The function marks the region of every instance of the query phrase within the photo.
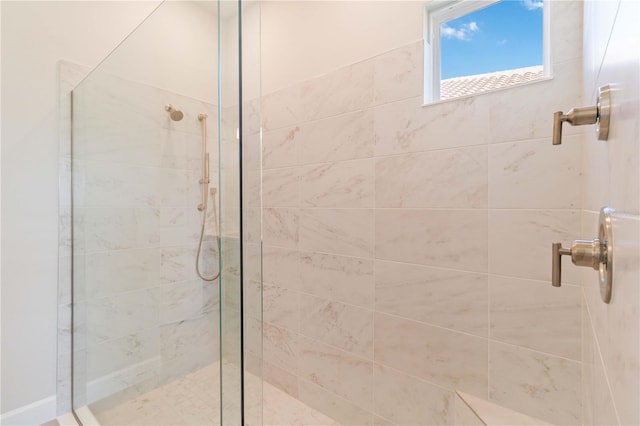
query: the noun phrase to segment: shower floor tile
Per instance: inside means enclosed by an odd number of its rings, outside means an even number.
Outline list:
[[[117,426],[134,425],[164,426],[175,425],[220,425],[220,411],[219,384],[220,372],[219,363],[216,362],[148,392],[123,401],[123,395],[116,395],[91,404],[90,409],[101,425]],[[315,425],[339,426],[339,423],[271,385],[266,382],[262,384],[262,424],[260,420],[260,406],[258,402],[261,379],[250,374],[246,378],[247,387],[246,424],[274,426]],[[225,364],[225,371],[235,386],[224,387],[227,397],[224,402],[228,413],[237,417],[224,419],[224,424],[239,424],[238,382],[239,370],[232,364]]]

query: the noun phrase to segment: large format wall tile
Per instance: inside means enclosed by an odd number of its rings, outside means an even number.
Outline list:
[[[351,402],[307,380],[300,380],[299,384],[300,400],[309,406],[322,412],[339,421],[341,425],[362,426],[372,425],[372,413]]]
[[[291,166],[296,165],[297,159],[296,136],[300,129],[296,126],[292,127],[287,127],[270,131],[264,131],[262,140],[263,148],[263,166],[265,170],[267,169]]]
[[[488,283],[486,275],[438,269],[401,263],[376,261],[375,267],[376,299],[376,310],[403,317],[481,336],[487,336]]]
[[[581,87],[580,79],[575,77],[582,74],[582,59],[576,59],[555,63],[553,67],[554,78],[536,83],[524,85],[493,93],[487,95],[486,99],[488,103],[490,141],[493,143],[545,138],[551,143],[553,112],[561,110],[565,111],[576,105],[582,105]],[[566,126],[563,130],[563,135],[577,134],[583,131],[580,127]]]
[[[155,247],[159,242],[159,210],[150,208],[138,208],[134,209],[128,208],[79,208],[76,212],[77,221],[74,230],[74,242],[77,253]]]
[[[374,163],[372,158],[363,160],[327,163],[300,168],[300,201],[302,207],[366,208],[374,205]]]
[[[373,311],[305,294],[300,294],[299,310],[300,320],[300,330],[302,334],[315,339],[368,359],[373,359]]]
[[[487,366],[488,358],[486,338],[481,338],[383,314],[375,313],[375,361],[439,385],[451,390],[459,389],[480,396],[487,395]]]
[[[157,357],[160,353],[160,330],[157,328],[140,331],[137,333],[131,334],[115,339],[109,340],[96,346],[88,347],[87,354],[87,379],[91,381],[102,378],[108,375]]]
[[[601,300],[598,278],[596,271],[583,270],[583,278],[584,292],[590,315],[599,354],[602,360],[617,413],[622,424],[635,424],[640,415],[636,402],[640,393],[640,336],[638,329],[640,322],[640,311],[636,308],[640,297],[640,290],[637,284],[640,271],[640,248],[637,242],[640,238],[640,217],[617,212],[613,214],[614,262],[613,288],[610,304],[604,304]],[[597,229],[598,213],[585,211],[582,216],[586,229]]]
[[[298,292],[285,288],[264,284],[262,287],[263,319],[268,323],[291,330],[300,330],[300,313],[297,307],[299,305],[298,298]],[[252,312],[246,306],[247,312]]]
[[[161,250],[154,248],[146,249],[119,251],[110,251],[91,254],[81,257],[76,257],[76,263],[84,267],[83,274],[74,273],[74,290],[84,290],[87,298],[97,298],[111,296],[130,291],[153,287],[160,283]]]
[[[395,210],[377,209],[376,214],[376,229],[375,248],[376,258],[381,259],[482,272],[487,270],[487,211],[425,210]]]
[[[490,276],[490,305],[491,338],[572,359],[580,360],[581,316],[581,287],[566,285],[556,289],[547,283],[513,278]]]
[[[305,81],[300,86],[300,98],[303,104],[301,111],[305,121],[310,121],[337,115],[352,111],[361,110],[371,106],[373,98],[374,67],[372,61],[364,61],[340,69],[315,79]]]
[[[374,368],[374,405],[376,413],[391,420],[397,425],[453,425],[453,415],[454,393],[450,391],[405,374],[377,363]]]
[[[325,389],[330,391],[367,410],[372,410],[373,384],[373,362],[321,343],[301,336],[299,342],[299,352],[298,365],[300,376]]]
[[[264,207],[297,207],[299,204],[299,198],[300,192],[299,188],[298,169],[295,167],[264,170],[262,176],[262,203]]]
[[[276,285],[280,287],[292,289],[298,289],[300,277],[300,256],[298,251],[293,249],[288,249],[265,245],[262,252],[262,261],[263,267],[262,274],[264,282]]]
[[[368,259],[310,252],[300,252],[300,289],[305,292],[320,297],[372,309],[374,305],[374,280],[373,261]]]
[[[582,337],[582,368],[583,384],[582,388],[583,412],[583,424],[590,425],[609,425],[620,424],[614,404],[605,370],[605,366],[603,361],[594,335],[593,326],[586,299],[583,299],[582,316]]]
[[[567,127],[563,146],[550,146],[550,112],[580,104],[580,82],[573,77],[579,68],[580,56],[574,52],[554,65],[555,78],[493,93],[423,106],[421,41],[264,96],[265,243],[264,266],[265,282],[279,288],[277,294],[297,294],[297,300],[283,296],[284,304],[268,303],[274,311],[265,328],[265,357],[279,386],[344,424],[451,424],[454,420],[452,390],[461,389],[487,399],[490,391],[512,393],[515,402],[521,390],[511,391],[512,383],[528,380],[528,369],[498,368],[506,357],[496,359],[489,370],[489,339],[548,352],[539,359],[569,363],[563,386],[577,388],[581,376],[573,374],[580,347],[580,287],[549,288],[549,244],[557,239],[566,244],[580,235],[579,204],[581,199],[579,130]],[[530,379],[532,407],[542,407],[547,383]],[[566,266],[565,283],[578,283],[579,273]],[[292,303],[299,312],[299,329],[288,320]],[[553,406],[544,418],[558,423]],[[577,10],[573,2],[560,10]]]
[[[562,242],[565,246],[580,236],[580,213],[576,211],[560,211],[538,210],[533,211],[493,210],[489,212],[489,272],[496,274],[547,281],[551,282],[551,265],[550,260],[551,246],[552,242]],[[566,283],[579,283],[579,269],[572,265],[569,257],[563,256],[562,280]]]
[[[374,143],[373,128],[373,112],[370,108],[303,124],[296,127],[295,139],[297,148],[297,159],[299,164],[308,164],[355,159],[369,158],[373,156]]]
[[[471,97],[451,102],[446,102],[422,106],[423,96],[382,105],[374,109],[375,155],[384,155],[417,152],[435,149],[450,148],[485,144],[489,141],[488,136],[488,109],[482,97]]]
[[[554,146],[546,139],[489,145],[489,182],[491,197],[488,204],[492,208],[528,208],[573,209],[580,207],[581,199],[581,153],[581,147],[579,135],[565,135],[562,145]]]
[[[572,425],[581,423],[581,393],[579,384],[581,383],[581,366],[579,362],[556,357],[514,346],[495,342],[491,342],[490,351],[490,400],[520,412],[557,424],[565,424]]]
[[[373,228],[374,224],[373,211],[369,209],[301,209],[300,214],[300,240],[299,247],[304,250],[308,250],[353,256],[370,257],[373,253]]]
[[[373,103],[373,64],[369,61],[364,61],[335,71],[325,75],[267,95],[263,96],[263,125],[268,130],[325,118],[364,109]]]
[[[160,283],[164,284],[194,280],[198,278],[195,270],[194,263],[196,248],[192,246],[184,247],[167,247],[161,249],[160,278]]]
[[[372,59],[374,64],[374,100],[376,104],[386,103],[397,100],[409,98],[421,95],[423,92],[423,87],[424,75],[423,71],[424,65],[423,55],[424,43],[420,41],[402,47],[378,56]]]
[[[263,323],[263,341],[264,361],[284,370],[295,374],[298,372],[299,356],[299,335],[292,331],[272,325],[268,323]]]
[[[265,208],[263,212],[262,224],[263,228],[263,237],[265,244],[293,248],[297,247],[299,238],[299,217],[300,213],[298,209],[284,208]]]
[[[159,324],[160,308],[158,289],[146,289],[141,291],[128,292],[105,298],[88,300],[85,305],[86,312],[87,344],[93,346],[105,341],[136,333],[146,329],[150,329]]]
[[[376,207],[435,208],[487,208],[487,147],[482,147],[454,149],[380,158],[376,162]]]

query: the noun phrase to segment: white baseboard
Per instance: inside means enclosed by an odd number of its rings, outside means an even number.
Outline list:
[[[89,404],[115,394],[151,377],[158,371],[160,364],[160,357],[157,356],[124,368],[93,380],[87,383],[86,400]]]
[[[29,425],[27,426],[40,425],[56,418],[56,396],[53,395],[48,397],[24,406],[2,414],[0,417],[0,425],[7,426],[14,426]]]

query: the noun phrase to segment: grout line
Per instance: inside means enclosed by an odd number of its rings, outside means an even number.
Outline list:
[[[612,389],[611,383],[604,360],[599,340],[594,325],[591,312],[588,301],[585,294],[585,298],[584,300],[587,314],[587,318],[589,322],[589,327],[591,330],[591,334],[593,337],[593,341],[597,350],[598,359],[593,361],[599,363],[605,377],[607,388],[612,405],[616,416],[617,424],[621,425],[620,417],[617,406]]]

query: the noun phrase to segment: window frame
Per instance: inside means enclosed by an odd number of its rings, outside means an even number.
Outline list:
[[[432,0],[424,6],[424,26],[423,30],[424,44],[424,104],[428,104],[442,101],[440,97],[441,78],[441,59],[440,30],[441,24],[493,5],[504,0]],[[550,43],[550,10],[552,2],[548,0],[543,0],[544,4],[543,11],[543,74],[545,79],[552,77]],[[489,93],[494,90],[490,90],[482,93]]]

